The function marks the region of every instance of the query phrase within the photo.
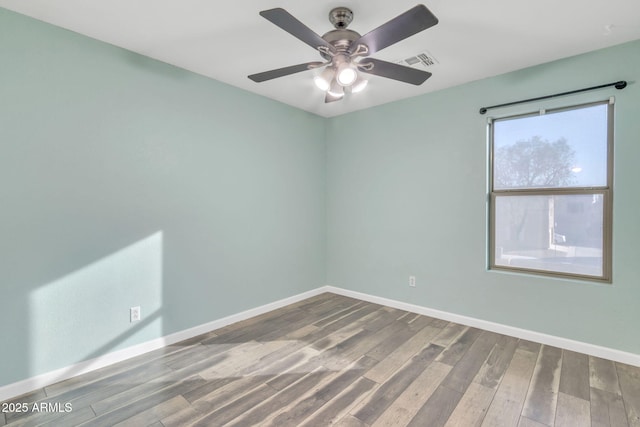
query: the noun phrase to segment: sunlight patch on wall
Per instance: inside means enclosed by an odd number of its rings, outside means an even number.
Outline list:
[[[154,234],[63,277],[40,287],[29,295],[30,342],[29,355],[31,373],[44,372],[92,358],[151,339],[162,336],[163,235],[161,231]],[[139,322],[130,323],[129,309],[135,306],[141,306],[142,318]]]

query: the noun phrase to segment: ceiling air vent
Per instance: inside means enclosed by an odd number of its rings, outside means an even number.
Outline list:
[[[413,56],[396,62],[399,64],[411,67],[422,68],[427,69],[439,64],[438,60],[431,54],[427,51],[425,51]]]

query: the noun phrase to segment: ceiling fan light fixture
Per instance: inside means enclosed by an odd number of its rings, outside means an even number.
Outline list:
[[[339,66],[337,73],[336,79],[339,84],[344,87],[350,86],[358,79],[358,74],[354,66],[350,64],[343,64]]]
[[[330,83],[320,76],[316,76],[315,78],[314,76],[314,82],[317,87],[321,90],[326,92],[330,87]]]
[[[327,92],[330,95],[336,98],[342,98],[344,95],[344,90],[343,86],[341,86],[337,80],[337,78],[336,78],[332,80],[330,87]]]
[[[366,87],[368,83],[368,80],[363,79],[359,77],[353,85],[352,84],[351,91],[353,93],[357,93],[363,91]]]
[[[332,67],[326,67],[321,73],[314,78],[314,82],[317,87],[321,90],[325,92],[329,90],[331,86],[332,81],[334,80],[335,74],[335,69]]]

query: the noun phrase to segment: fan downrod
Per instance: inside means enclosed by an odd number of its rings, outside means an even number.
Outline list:
[[[329,15],[329,19],[331,23],[335,28],[339,30],[346,29],[353,19],[353,12],[349,8],[345,7],[336,7],[330,11]]]

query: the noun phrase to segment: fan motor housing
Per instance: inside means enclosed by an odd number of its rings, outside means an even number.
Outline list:
[[[322,38],[333,46],[335,47],[336,51],[343,52],[347,50],[355,40],[357,40],[362,36],[356,32],[351,30],[345,29],[340,30],[336,29],[337,30],[332,30],[324,34]],[[324,59],[331,59],[328,55],[321,53]]]

